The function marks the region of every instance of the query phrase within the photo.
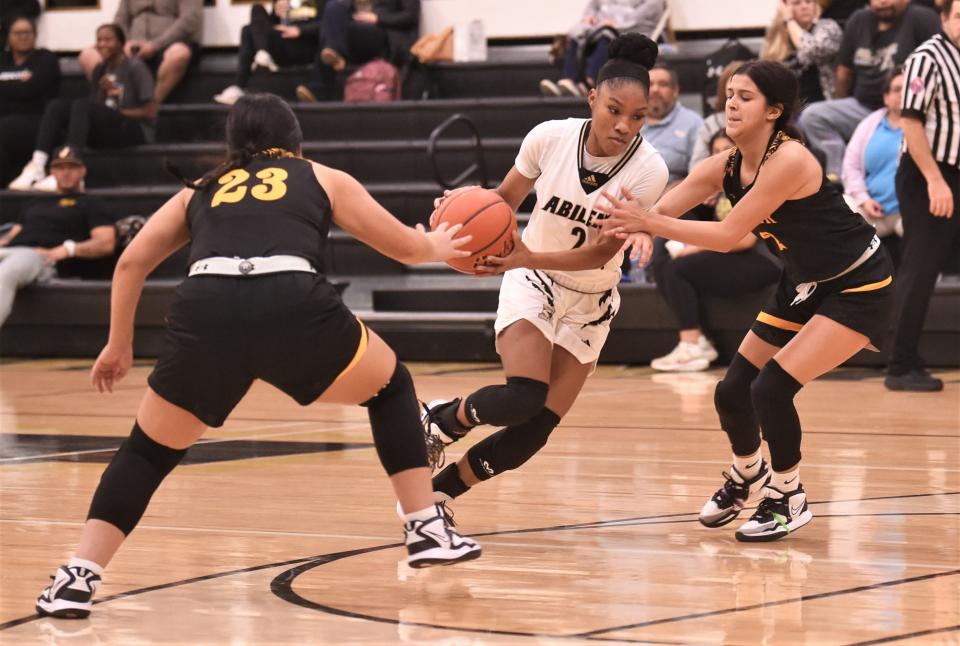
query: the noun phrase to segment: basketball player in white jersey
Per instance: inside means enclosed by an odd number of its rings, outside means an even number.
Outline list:
[[[668,178],[667,166],[655,148],[638,134],[647,113],[649,71],[656,59],[658,46],[640,34],[627,34],[610,44],[610,59],[599,72],[597,86],[589,95],[591,118],[550,121],[538,125],[526,136],[514,165],[496,190],[515,211],[534,187],[538,198],[529,223],[510,256],[486,258],[486,273],[504,273],[495,328],[497,349],[501,356],[507,383],[488,386],[460,399],[430,402],[424,418],[435,438],[445,445],[457,440],[476,425],[491,425],[503,427],[471,448],[459,462],[448,466],[433,478],[436,501],[446,503],[480,482],[522,465],[540,449],[572,405],[596,363],[619,305],[618,285],[623,251],[621,245],[599,235],[602,216],[596,209],[602,191],[626,190],[640,202],[652,205],[661,195]],[[649,256],[650,237],[641,237],[630,241]]]

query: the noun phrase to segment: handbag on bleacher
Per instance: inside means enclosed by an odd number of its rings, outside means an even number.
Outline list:
[[[426,34],[420,37],[409,50],[418,60],[422,64],[453,60],[453,27],[451,26],[439,32]]]

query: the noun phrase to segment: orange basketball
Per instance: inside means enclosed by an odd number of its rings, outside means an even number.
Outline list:
[[[479,187],[467,187],[451,191],[438,208],[431,216],[430,223],[432,230],[444,222],[451,226],[458,224],[464,225],[456,237],[468,235],[472,237],[471,241],[461,249],[471,252],[471,256],[448,260],[447,264],[461,273],[475,274],[476,263],[484,256],[502,256],[508,254],[513,248],[513,232],[518,228],[513,211],[497,192]]]

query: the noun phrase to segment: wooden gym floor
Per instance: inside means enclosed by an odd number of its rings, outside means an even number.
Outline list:
[[[720,481],[730,455],[712,406],[713,387],[722,372],[680,375],[653,374],[646,368],[601,367],[544,451],[521,469],[480,486],[453,505],[460,528],[483,543],[483,558],[460,566],[419,571],[406,569],[390,487],[376,460],[363,408],[298,405],[258,383],[222,429],[211,431],[159,490],[144,519],[108,569],[89,621],[38,619],[32,602],[58,564],[70,557],[100,472],[130,427],[150,366],[138,365],[113,396],[95,394],[87,384],[88,361],[5,362],[0,372],[0,644],[585,644],[598,642],[668,644],[958,644],[960,632],[960,371],[940,373],[949,383],[942,394],[887,393],[877,372],[840,371],[807,387],[797,398],[804,429],[803,481],[815,516],[813,522],[785,541],[739,545],[732,536],[737,523],[711,531],[699,525],[695,514]],[[460,394],[501,378],[496,365],[414,364],[419,394],[425,399]],[[453,457],[487,431],[481,430],[447,452]]]

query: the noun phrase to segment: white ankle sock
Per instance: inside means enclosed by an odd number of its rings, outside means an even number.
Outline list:
[[[45,169],[49,156],[47,153],[38,150],[33,152],[31,161],[40,167]]]
[[[409,513],[404,515],[404,519],[408,522],[419,521],[425,521],[438,516],[438,512],[436,506],[431,505],[431,506],[415,512]]]
[[[781,473],[774,472],[771,477],[770,485],[780,491],[786,493],[794,491],[800,486],[799,473],[799,465],[790,471]]]
[[[72,557],[68,563],[68,567],[78,567],[87,569],[99,576],[103,575],[104,568],[98,564],[92,561],[75,557]]]
[[[760,471],[762,460],[762,452],[759,450],[749,456],[741,456],[733,455],[733,465],[738,473],[744,478],[748,480],[757,475]]]

